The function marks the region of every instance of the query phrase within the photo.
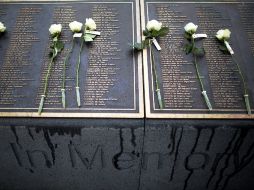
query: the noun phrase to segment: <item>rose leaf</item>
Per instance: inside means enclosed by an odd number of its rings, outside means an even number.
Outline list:
[[[205,52],[204,48],[198,48],[194,47],[192,51],[194,55],[199,56],[197,57],[201,57],[204,56]]]

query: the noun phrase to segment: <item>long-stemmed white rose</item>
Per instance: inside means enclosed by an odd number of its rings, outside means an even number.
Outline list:
[[[249,99],[248,86],[245,80],[245,78],[243,73],[241,70],[240,66],[237,61],[234,57],[234,52],[230,45],[229,44],[228,40],[230,39],[231,31],[228,29],[222,29],[217,32],[216,37],[221,43],[221,44],[219,47],[221,51],[225,53],[229,53],[231,55],[232,59],[232,61],[236,64],[238,71],[239,74],[243,83],[244,92],[244,97],[246,109],[248,114],[251,114],[251,108]]]
[[[159,78],[158,78],[154,55],[153,51],[153,47],[151,46],[152,42],[157,49],[157,50],[161,50],[161,48],[158,43],[156,39],[156,37],[162,37],[168,34],[168,27],[163,27],[161,22],[159,22],[156,20],[151,20],[147,22],[146,28],[143,32],[144,37],[145,35],[145,40],[144,40],[140,43],[136,43],[132,46],[137,50],[142,50],[149,47],[150,53],[150,58],[153,70],[154,79],[155,83],[155,90],[157,97],[160,110],[161,109],[163,109],[164,105],[163,100],[161,95]]]
[[[6,30],[6,29],[5,25],[1,22],[0,23],[0,33],[4,33]]]
[[[201,57],[204,56],[205,53],[204,48],[199,48],[195,46],[195,38],[197,38],[196,32],[198,27],[198,25],[196,25],[190,22],[184,27],[185,33],[185,38],[190,41],[189,42],[187,45],[186,43],[184,49],[186,53],[187,54],[192,53],[194,58],[194,63],[197,75],[201,88],[202,92],[201,93],[203,96],[207,106],[209,110],[212,110],[212,106],[210,102],[209,98],[206,92],[203,82],[201,78],[197,60],[197,57]],[[197,36],[200,37],[206,37],[206,34],[201,34]]]
[[[79,108],[81,105],[80,99],[79,80],[79,74],[81,59],[81,53],[83,48],[84,42],[92,42],[97,35],[100,35],[100,32],[96,31],[96,25],[95,21],[91,18],[87,18],[89,19],[86,19],[85,27],[84,28],[84,32],[80,48],[79,55],[76,68],[76,94],[77,104]]]
[[[60,24],[54,24],[50,26],[49,31],[53,40],[53,44],[51,52],[51,58],[50,63],[48,67],[47,73],[45,79],[43,94],[42,96],[41,94],[41,99],[40,104],[38,110],[38,114],[41,114],[43,108],[44,102],[45,96],[46,98],[48,84],[48,80],[52,67],[54,60],[58,53],[62,51],[63,47],[64,46],[62,42],[59,41],[60,33],[61,35],[62,25]]]
[[[71,44],[71,47],[68,52],[66,57],[65,57],[63,70],[62,83],[62,90],[61,88],[62,96],[62,105],[64,109],[66,107],[65,92],[65,86],[66,70],[66,65],[69,58],[70,54],[73,50],[74,44],[74,39],[78,37],[81,37],[82,35],[83,34],[78,32],[81,32],[83,24],[79,22],[75,21],[74,21],[70,23],[69,22],[69,27],[72,32],[73,32],[73,36]]]

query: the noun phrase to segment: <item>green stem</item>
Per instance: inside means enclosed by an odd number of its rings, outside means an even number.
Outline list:
[[[247,84],[245,80],[244,76],[238,63],[235,59],[233,55],[231,55],[232,57],[233,62],[236,64],[239,74],[243,83],[244,91],[244,97],[246,109],[249,115],[251,114],[251,109],[249,100],[249,96],[248,91]]]
[[[206,90],[204,88],[204,87],[201,77],[198,66],[197,60],[195,54],[194,57],[194,63],[196,71],[198,78],[201,88],[202,91]]]
[[[156,68],[154,56],[151,44],[151,41],[149,44],[150,51],[150,55],[152,63],[153,72],[155,80],[156,90],[155,90],[157,94],[158,101],[160,109],[163,109],[164,106],[163,105],[162,97],[161,96],[158,78]]]
[[[48,80],[52,67],[54,59],[57,55],[58,53],[58,49],[57,51],[56,45],[58,38],[58,36],[56,36],[53,40],[53,46],[55,51],[53,51],[53,54],[51,58],[50,63],[48,67],[47,73],[45,79],[43,94],[42,96],[41,94],[41,99],[38,110],[38,114],[41,115],[42,109],[43,111],[44,100],[46,96],[47,92],[48,84]]]
[[[84,42],[84,39],[82,39],[82,42],[80,48],[78,60],[76,71],[76,98],[78,107],[82,106],[81,105],[80,102],[80,98],[79,83],[79,74],[80,66],[81,58],[81,54]]]
[[[65,85],[66,71],[66,65],[69,58],[70,54],[73,50],[74,44],[74,39],[73,37],[72,42],[71,49],[69,50],[66,57],[65,57],[63,70],[62,85],[62,89],[65,89]]]
[[[43,95],[45,95],[46,96],[48,84],[48,80],[52,67],[55,56],[53,55],[51,59],[50,64],[49,64],[46,76],[46,78],[44,86]]]
[[[66,107],[65,92],[65,87],[66,71],[66,64],[69,58],[71,52],[72,52],[74,44],[74,38],[72,38],[72,43],[71,48],[68,52],[66,57],[65,57],[63,69],[62,84],[62,90],[61,88],[62,96],[62,105],[64,109]]]
[[[239,73],[244,86],[244,94],[248,94],[247,85],[244,77],[240,67],[238,63],[235,59],[233,55],[232,58],[233,61],[236,65]]]
[[[194,53],[193,55],[194,59],[194,63],[195,67],[199,82],[200,82],[200,84],[202,91],[205,91],[203,83],[201,77],[198,66],[197,61],[196,55]],[[193,50],[195,46],[195,42],[193,37],[192,39],[192,50]]]
[[[76,87],[79,87],[79,74],[81,59],[81,54],[83,47],[84,41],[82,38],[82,42],[80,48],[78,60],[76,70]]]
[[[202,93],[203,96],[207,106],[209,110],[212,110],[212,106],[210,102],[209,98],[205,90],[202,79],[201,80],[201,76],[200,74],[198,65],[197,61],[197,57],[196,56],[193,52],[193,51],[195,47],[195,41],[193,37],[192,39],[192,51],[194,59],[194,63],[198,79],[201,87]]]
[[[38,110],[38,114],[41,115],[42,109],[43,111],[44,100],[46,96],[47,92],[48,83],[48,79],[51,71],[54,59],[56,57],[57,53],[55,55],[54,53],[51,59],[50,64],[49,64],[47,72],[44,86],[43,95],[41,95],[41,99]]]

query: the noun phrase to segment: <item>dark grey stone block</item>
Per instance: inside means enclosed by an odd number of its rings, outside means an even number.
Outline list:
[[[139,183],[142,140],[143,129],[139,126],[135,128],[119,128],[88,126],[89,127],[68,129],[60,128],[37,128],[21,126],[8,127],[0,127],[0,150],[1,154],[0,161],[0,189],[8,190],[19,189],[75,189],[89,189],[93,190],[114,189],[138,189]]]
[[[241,123],[234,121],[225,121],[224,123],[220,121],[158,121],[152,120],[146,122],[146,126],[142,167],[141,186],[141,190],[154,190],[158,189],[162,190],[166,189],[181,190],[241,190],[239,189],[251,190],[254,186],[254,182],[251,180],[254,176],[253,170],[254,166],[253,157],[254,159],[253,122],[246,121]]]

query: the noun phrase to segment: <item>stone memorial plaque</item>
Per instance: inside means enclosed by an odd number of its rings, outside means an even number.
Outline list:
[[[119,1],[115,0],[111,1],[43,1],[39,2],[31,1],[20,1],[0,2],[0,21],[4,23],[7,28],[7,32],[0,36],[0,117],[99,117],[143,118],[142,65],[142,58],[138,55],[134,54],[130,47],[129,43],[132,44],[140,39],[140,23],[139,2],[135,0],[127,0]],[[96,37],[92,43],[85,43],[81,53],[81,60],[79,78],[80,88],[81,106],[77,107],[75,86],[77,62],[81,43],[81,38],[75,38],[74,43],[74,48],[67,63],[66,72],[66,108],[62,108],[61,98],[61,94],[64,60],[71,47],[72,33],[69,28],[69,23],[75,20],[85,24],[86,18],[93,18],[97,25],[97,31],[101,32],[101,35]],[[37,112],[45,82],[45,78],[50,60],[49,54],[52,43],[52,39],[49,33],[49,28],[51,24],[62,24],[63,27],[60,39],[64,44],[64,49],[56,58],[49,77],[47,95],[45,100],[42,114],[40,116]]]
[[[254,27],[254,2],[240,2],[236,1],[232,2],[180,1],[162,1],[146,0],[141,3],[142,11],[142,29],[144,30],[148,21],[156,19],[169,28],[169,32],[165,37],[161,37],[157,40],[162,49],[158,51],[152,46],[154,54],[157,76],[158,74],[159,86],[164,104],[164,108],[160,109],[157,97],[153,70],[151,62],[150,49],[144,50],[144,72],[145,82],[146,112],[148,118],[232,118],[230,119],[239,118],[254,119],[254,114],[247,114],[245,103],[243,84],[237,66],[231,56],[220,51],[219,47],[220,43],[215,37],[218,30],[228,28],[231,32],[231,36],[229,42],[234,52],[233,58],[238,62],[245,79],[250,101],[250,107],[254,113],[254,77],[253,73],[254,67],[254,35],[253,31]],[[188,22],[192,22],[199,26],[196,33],[207,34],[207,38],[195,40],[197,45],[205,49],[205,56],[201,58],[197,58],[200,74],[213,109],[210,112],[201,93],[201,87],[196,72],[192,54],[187,55],[183,50],[183,46],[187,41],[184,37],[184,27]]]

